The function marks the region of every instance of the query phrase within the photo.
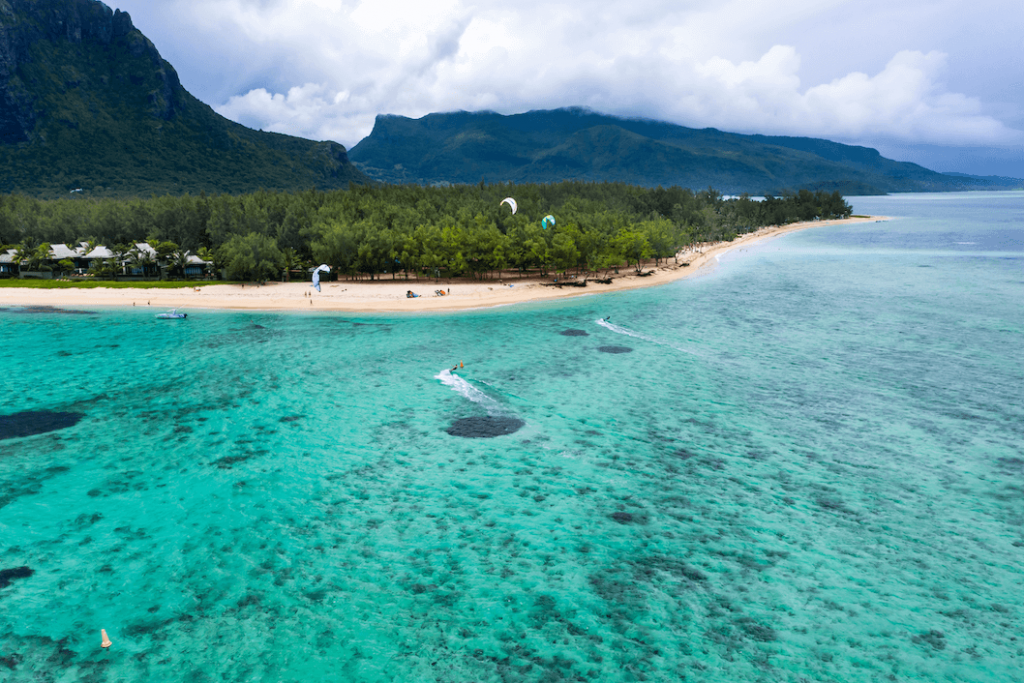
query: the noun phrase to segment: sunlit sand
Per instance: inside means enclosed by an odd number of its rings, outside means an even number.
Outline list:
[[[733,241],[705,245],[695,250],[680,252],[677,259],[664,260],[650,275],[636,276],[632,269],[620,268],[609,285],[589,281],[586,287],[548,287],[555,276],[540,279],[511,276],[501,280],[392,279],[351,281],[324,282],[320,293],[313,290],[308,283],[268,283],[264,285],[216,285],[190,289],[34,289],[0,288],[0,303],[15,305],[92,306],[147,306],[157,309],[230,309],[370,312],[407,312],[456,310],[508,305],[654,286],[708,272],[724,253],[803,229],[882,220],[875,216],[835,220],[805,222],[765,228],[739,237]],[[420,294],[418,298],[407,298],[408,291]],[[449,293],[444,296],[436,295],[438,289]]]

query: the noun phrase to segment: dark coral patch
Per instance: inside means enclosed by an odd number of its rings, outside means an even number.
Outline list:
[[[446,430],[449,435],[468,438],[491,438],[511,434],[522,428],[526,424],[523,420],[508,416],[488,416],[484,417],[469,417],[456,420]]]
[[[912,637],[912,642],[919,645],[927,645],[936,650],[944,650],[946,647],[946,641],[943,632],[935,630],[931,630],[926,633],[921,633]]]
[[[98,315],[96,312],[71,309],[67,309],[38,305],[31,305],[18,308],[6,309],[10,313],[31,315],[42,314],[77,315],[86,315],[93,316]]]
[[[221,469],[232,469],[234,465],[244,462],[253,457],[253,454],[242,454],[244,455],[232,456],[226,456],[212,462],[216,466]]]
[[[17,653],[13,653],[7,657],[0,657],[0,664],[11,670],[15,670],[22,660],[22,656]]]
[[[566,329],[559,333],[563,336],[576,337],[580,337],[589,336],[589,333],[584,330],[578,329]]]
[[[615,354],[631,353],[633,349],[629,347],[619,346],[600,346],[597,350],[604,353]]]
[[[33,570],[27,566],[22,566],[22,567],[0,570],[0,588],[7,587],[12,579],[28,578],[34,574],[34,570]]]
[[[70,412],[38,411],[27,411],[19,413],[0,416],[0,440],[30,436],[59,430],[74,426],[84,417],[84,413]]]

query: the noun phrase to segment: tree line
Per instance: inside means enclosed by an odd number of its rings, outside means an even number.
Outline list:
[[[619,183],[569,182],[550,184],[489,184],[430,187],[407,185],[366,186],[334,191],[275,192],[263,191],[241,195],[185,195],[126,200],[85,198],[38,200],[19,195],[0,196],[0,245],[40,257],[48,244],[104,244],[116,253],[131,254],[134,243],[147,241],[167,263],[191,252],[213,261],[231,279],[278,279],[284,271],[300,272],[312,264],[327,263],[336,274],[349,277],[491,277],[509,269],[520,273],[591,272],[623,266],[641,268],[646,261],[660,262],[693,245],[727,240],[762,227],[802,221],[849,217],[852,207],[837,193],[806,191],[758,200],[745,196],[726,198],[711,188],[696,193],[683,187],[646,188]],[[513,196],[520,207],[514,216],[501,199]],[[554,227],[543,229],[540,221],[549,214],[556,218]],[[135,258],[147,259],[135,249]]]

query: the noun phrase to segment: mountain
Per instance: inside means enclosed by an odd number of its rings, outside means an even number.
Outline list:
[[[70,191],[82,187],[84,196],[128,196],[209,192],[242,193],[262,188],[282,190],[342,188],[368,179],[350,163],[345,148],[335,142],[315,142],[291,136],[254,131],[222,117],[184,90],[173,67],[161,58],[155,46],[133,26],[130,16],[94,0],[0,0],[0,170],[0,193],[19,192],[42,197],[67,196]]]
[[[613,117],[574,107],[506,116],[491,112],[462,112],[430,114],[419,119],[388,115],[378,116],[371,134],[349,150],[353,163],[374,180],[392,183],[554,182],[568,179],[622,182],[646,186],[677,185],[697,190],[711,186],[725,193],[777,194],[795,189],[838,190],[845,195],[1021,187],[1024,183],[949,176],[913,164],[885,159],[876,150],[810,138],[732,134],[713,129],[694,129],[657,121]]]

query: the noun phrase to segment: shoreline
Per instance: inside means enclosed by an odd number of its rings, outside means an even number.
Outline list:
[[[764,228],[738,237],[731,242],[719,242],[695,251],[679,252],[679,266],[672,262],[658,267],[648,276],[621,274],[607,284],[588,283],[585,288],[544,286],[552,278],[515,280],[501,284],[497,280],[465,281],[443,284],[428,280],[387,280],[322,283],[322,293],[314,291],[308,282],[255,285],[205,285],[198,289],[111,289],[99,287],[88,289],[54,289],[0,288],[0,305],[74,307],[149,307],[157,310],[177,308],[186,312],[196,309],[389,313],[447,312],[561,299],[657,286],[711,272],[724,253],[797,231],[811,228],[888,220],[880,215],[868,217],[805,222]],[[433,296],[432,291],[443,288],[452,292],[449,296]],[[410,289],[422,296],[410,299],[404,294]]]

